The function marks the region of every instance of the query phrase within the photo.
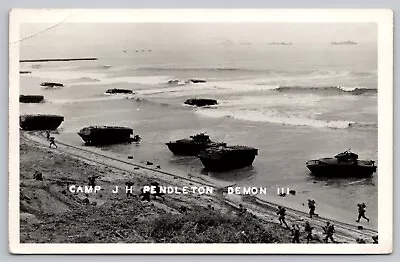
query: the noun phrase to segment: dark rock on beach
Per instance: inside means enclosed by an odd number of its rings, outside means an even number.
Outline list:
[[[109,89],[105,92],[108,94],[133,94],[133,91],[128,89],[119,89],[115,88],[113,89]]]
[[[44,82],[40,84],[41,86],[46,87],[51,87],[49,88],[58,87],[64,87],[64,84],[55,82]]]
[[[19,100],[19,102],[24,103],[39,103],[43,101],[44,100],[44,96],[40,95],[20,95]]]
[[[176,79],[172,79],[174,80],[170,80],[166,83],[171,84],[178,84],[180,81]]]
[[[217,100],[213,99],[204,99],[190,98],[192,99],[187,99],[184,103],[188,105],[197,106],[201,107],[202,106],[216,105],[218,104]]]
[[[206,83],[206,80],[198,79],[190,79],[189,81],[193,83]]]

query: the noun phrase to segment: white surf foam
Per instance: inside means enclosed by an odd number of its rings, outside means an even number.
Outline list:
[[[251,110],[213,110],[199,109],[195,112],[207,117],[231,117],[237,119],[248,121],[259,122],[268,122],[277,124],[299,126],[308,126],[318,128],[327,128],[340,129],[349,128],[349,124],[353,124],[356,122],[342,120],[338,121],[329,121],[314,119],[309,118],[300,116],[292,115],[293,116],[287,115],[280,115],[275,112],[271,113],[263,112],[259,112]]]

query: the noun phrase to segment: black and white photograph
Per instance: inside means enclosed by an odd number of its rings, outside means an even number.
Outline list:
[[[10,249],[16,253],[201,253],[389,253],[392,247],[392,113],[393,69],[392,14],[390,10],[196,10],[39,10],[17,9],[10,12],[10,123],[9,127],[10,187]]]

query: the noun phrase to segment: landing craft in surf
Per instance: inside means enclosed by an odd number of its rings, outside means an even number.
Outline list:
[[[217,147],[210,147],[200,152],[198,156],[205,168],[210,171],[215,171],[219,172],[232,170],[241,168],[251,166],[254,160],[256,155],[258,155],[258,149],[253,147],[245,146],[230,146],[225,145]]]
[[[64,120],[64,117],[59,115],[41,114],[26,114],[20,116],[20,125],[21,129],[30,131],[37,130],[54,130],[58,128]]]
[[[171,141],[167,143],[166,144],[170,150],[170,151],[176,155],[194,156],[198,155],[201,151],[207,148],[216,146],[220,146],[227,145],[224,143],[220,143],[214,142],[210,140],[209,136],[203,133],[202,133],[191,136],[189,137],[191,138],[180,139],[173,142]]]
[[[85,141],[85,145],[100,145],[115,144],[129,142],[139,142],[141,139],[139,135],[135,135],[134,137],[130,137],[133,133],[133,129],[127,127],[111,126],[88,126],[90,127],[85,127],[81,129],[77,134]]]
[[[359,160],[358,155],[350,151],[350,149],[338,154],[333,158],[321,158],[317,160],[310,160],[306,162],[307,168],[311,171],[313,175],[317,176],[328,177],[367,177],[372,176],[372,174],[376,172],[377,167],[374,160]]]

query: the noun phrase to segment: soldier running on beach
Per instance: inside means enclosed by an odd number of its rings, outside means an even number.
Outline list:
[[[360,204],[357,204],[358,208],[358,220],[357,218],[356,222],[360,222],[360,219],[363,218],[367,220],[369,223],[369,217],[368,219],[365,215],[366,209],[365,211],[366,207],[366,204],[364,203]]]
[[[286,222],[285,219],[286,213],[286,209],[284,207],[278,206],[278,210],[277,214],[279,215],[279,220],[281,227],[283,222],[284,225],[285,223],[286,228],[289,229],[289,227]]]
[[[311,227],[308,221],[306,221],[304,229],[307,234],[306,239],[307,239],[307,243],[309,243],[312,239],[312,233],[313,227]]]
[[[292,225],[292,232],[293,236],[292,243],[300,243],[300,229],[298,225],[297,224],[293,224],[295,225]]]
[[[55,143],[55,138],[54,137],[50,137],[50,145],[49,147],[50,149],[53,144],[56,148],[58,148],[56,144]]]
[[[318,217],[319,215],[315,213],[316,206],[315,208],[316,202],[313,200],[309,199],[308,202],[308,206],[310,210],[309,213],[311,219],[313,216],[317,216]]]
[[[324,240],[327,244],[328,243],[328,239],[330,239],[333,243],[337,243],[333,238],[333,234],[335,231],[334,226],[332,223],[331,225],[329,221],[326,224],[326,226],[324,228],[326,236]]]
[[[49,140],[50,140],[50,132],[48,131],[46,131],[46,139]]]

